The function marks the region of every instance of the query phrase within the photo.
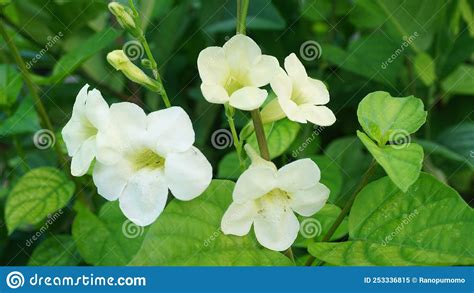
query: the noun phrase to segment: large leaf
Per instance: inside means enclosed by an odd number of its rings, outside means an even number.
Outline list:
[[[456,70],[443,80],[441,86],[444,92],[451,94],[457,94],[474,95],[474,66],[470,65],[463,65],[465,64],[459,66]]]
[[[350,241],[339,243],[317,243],[310,245],[309,251],[313,256],[335,265],[470,265],[474,265],[474,242],[470,236],[474,228],[474,211],[466,204],[455,190],[436,180],[433,176],[423,173],[418,180],[406,193],[402,192],[386,177],[371,183],[364,188],[357,197],[349,217],[349,227]]]
[[[28,263],[29,266],[73,266],[78,265],[81,259],[76,247],[75,243],[73,239],[70,235],[53,235],[39,244],[35,249]]]
[[[57,83],[61,82],[65,78],[73,72],[91,57],[112,43],[120,34],[119,32],[110,28],[104,30],[93,35],[93,36],[86,40],[71,51],[62,56],[55,65],[51,76],[45,78],[39,76],[35,76],[35,81],[42,84]]]
[[[219,228],[223,214],[232,201],[231,194],[234,187],[234,182],[223,180],[213,180],[211,184],[203,194],[194,200],[185,202],[177,200],[172,200],[155,223],[151,225],[141,248],[130,264],[135,266],[152,265],[222,265],[226,266],[233,265],[245,266],[250,265],[291,265],[290,260],[280,253],[268,250],[258,244],[252,232],[248,235],[243,237],[224,235]]]
[[[31,170],[22,177],[14,187],[8,197],[5,209],[5,216],[9,233],[11,233],[19,226],[25,224],[38,224],[47,216],[65,206],[71,198],[74,192],[75,186],[71,180],[58,169],[50,167],[42,167]]]
[[[436,68],[434,60],[433,60],[429,54],[422,52],[417,55],[414,61],[414,68],[418,76],[422,81],[424,84],[428,86],[432,84],[436,79]]]
[[[386,92],[379,91],[368,94],[359,104],[357,112],[359,123],[367,134],[380,145],[384,145],[388,141],[395,141],[402,139],[410,134],[415,132],[423,125],[426,120],[427,113],[423,108],[423,102],[419,99],[412,96],[402,98],[392,97]]]
[[[437,139],[437,142],[462,157],[466,163],[467,162],[471,169],[474,169],[474,122],[466,122],[449,128],[442,132]]]
[[[137,226],[127,219],[121,211],[117,201],[104,204],[101,209],[98,216],[86,209],[79,209],[78,213],[73,223],[72,230],[72,234],[81,255],[87,263],[98,266],[115,266],[126,265],[133,257],[139,249],[143,241],[147,228]]]
[[[21,75],[14,67],[7,64],[0,64],[0,106],[7,106],[7,107],[11,105],[15,102],[18,95],[21,89],[22,83],[22,79]]]
[[[424,156],[422,147],[415,143],[408,142],[402,145],[387,145],[379,147],[366,135],[362,132],[356,131],[359,138],[376,160],[383,168],[392,180],[401,190],[406,191],[418,178],[421,170]]]
[[[12,116],[8,118],[0,123],[0,137],[5,136],[27,133],[31,133],[36,131],[40,129],[39,121],[36,110],[30,97],[26,97],[20,104]]]
[[[321,178],[320,182],[327,186],[330,190],[330,198],[336,198],[339,196],[343,182],[342,175],[337,163],[333,160],[327,156],[321,155],[314,155],[309,157],[312,160],[317,164],[321,172]]]

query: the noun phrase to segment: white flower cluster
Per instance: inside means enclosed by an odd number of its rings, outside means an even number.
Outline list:
[[[94,159],[96,159],[92,174],[98,193],[108,200],[119,200],[120,208],[128,219],[140,226],[145,226],[154,222],[164,209],[168,195],[168,189],[179,200],[190,200],[200,195],[208,186],[212,178],[212,167],[203,154],[194,145],[195,135],[190,118],[182,108],[174,107],[146,114],[139,106],[126,102],[112,104],[110,108],[97,89],[89,90],[86,84],[77,95],[71,118],[61,132],[69,154],[72,158],[71,173],[75,176],[81,176],[87,173]]]
[[[248,111],[260,108],[267,97],[267,91],[260,88],[269,84],[278,98],[269,102],[262,113],[264,121],[269,122],[286,117],[290,120],[301,123],[311,122],[317,125],[326,126],[332,125],[336,120],[332,111],[324,105],[329,102],[329,94],[325,86],[321,81],[308,77],[306,70],[294,53],[285,58],[284,69],[280,68],[278,61],[275,57],[262,54],[258,45],[249,36],[237,35],[227,41],[223,47],[208,47],[200,53],[197,64],[202,81],[201,88],[204,98],[210,103],[227,104],[235,108]],[[282,251],[290,248],[297,237],[300,225],[294,212],[306,217],[313,215],[323,207],[329,196],[330,190],[319,182],[321,175],[318,166],[310,159],[297,160],[279,169],[271,162],[260,158],[250,146],[246,144],[245,148],[253,164],[238,178],[233,194],[233,202],[223,216],[221,228],[224,233],[242,236],[248,234],[253,224],[257,240],[264,246],[273,250]]]

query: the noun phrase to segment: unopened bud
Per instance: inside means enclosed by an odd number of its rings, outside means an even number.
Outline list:
[[[116,2],[112,2],[110,3],[109,3],[108,7],[110,11],[116,18],[121,27],[128,31],[131,34],[135,37],[139,37],[142,35],[142,31],[136,23],[132,13],[131,9],[120,4]]]

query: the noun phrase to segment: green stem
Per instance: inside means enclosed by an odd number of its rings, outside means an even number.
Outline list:
[[[343,221],[346,216],[349,212],[359,192],[366,186],[373,174],[377,165],[376,161],[372,159],[372,161],[362,178],[362,179],[357,187],[354,191],[342,210],[338,217],[320,242],[325,242],[329,241],[336,231],[337,229]],[[306,263],[306,266],[311,266],[315,260],[315,256],[310,256]],[[318,264],[322,266],[322,262]]]
[[[239,139],[238,133],[237,133],[233,117],[234,115],[234,110],[230,105],[226,104],[224,104],[225,110],[225,112],[232,135],[233,139],[233,143],[236,150],[239,161],[240,167],[243,171],[245,170],[245,166],[244,162],[242,158],[242,143]]]

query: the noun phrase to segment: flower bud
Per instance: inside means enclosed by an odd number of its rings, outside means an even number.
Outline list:
[[[138,67],[132,63],[122,50],[115,50],[107,54],[107,60],[116,70],[120,70],[126,77],[132,81],[145,86],[151,90],[157,92],[161,91],[161,84],[156,81],[152,79],[147,75]]]
[[[131,34],[135,37],[139,37],[142,35],[142,31],[136,23],[132,12],[129,8],[122,5],[116,2],[112,2],[110,3],[109,3],[108,7],[110,11],[116,18],[121,27],[128,31]]]

